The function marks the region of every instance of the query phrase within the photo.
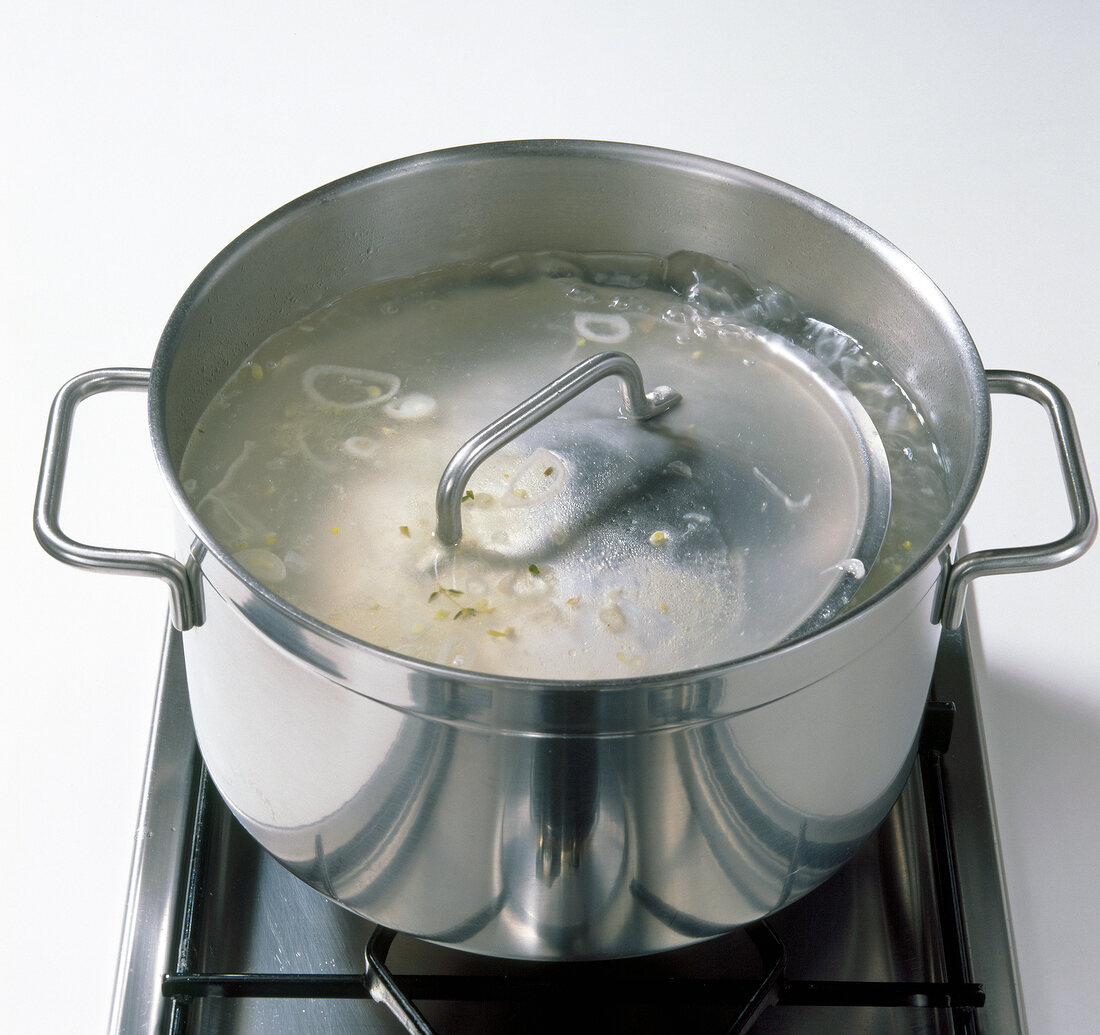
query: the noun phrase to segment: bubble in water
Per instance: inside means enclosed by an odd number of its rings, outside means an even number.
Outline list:
[[[863,562],[857,558],[847,558],[834,566],[835,569],[856,579],[861,579],[865,577],[866,573],[866,568]]]
[[[417,420],[425,418],[435,413],[438,405],[434,397],[421,393],[411,393],[407,395],[395,398],[385,405],[384,411],[387,415],[399,420]]]

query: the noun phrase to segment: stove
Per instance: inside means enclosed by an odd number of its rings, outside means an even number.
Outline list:
[[[975,648],[966,624],[941,639],[917,762],[902,795],[881,827],[844,868],[812,893],[762,922],[672,952],[631,960],[567,963],[499,961],[440,947],[380,928],[330,902],[283,869],[238,826],[207,777],[195,744],[179,633],[166,631],[111,1022],[110,1033],[365,1033],[491,1032],[595,1031],[744,1033],[1017,1033],[1025,1031],[971,658]]]

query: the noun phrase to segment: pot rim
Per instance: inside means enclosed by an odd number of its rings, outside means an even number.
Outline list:
[[[195,278],[173,310],[162,333],[151,368],[148,409],[154,454],[173,500],[191,532],[231,575],[280,618],[261,623],[270,636],[284,623],[308,629],[328,645],[366,652],[434,677],[476,679],[479,683],[522,688],[616,688],[667,685],[745,666],[767,656],[783,654],[822,639],[860,619],[910,583],[952,542],[975,496],[984,473],[990,434],[990,399],[983,366],[971,336],[954,307],[922,268],[882,235],[848,213],[810,193],[762,173],[716,159],[648,145],[580,139],[529,139],[462,145],[398,159],[346,175],[296,198],[262,218],[224,247]],[[180,330],[208,290],[244,252],[312,207],[328,204],[349,190],[414,175],[417,171],[518,157],[566,157],[599,159],[670,168],[752,189],[799,209],[857,241],[908,288],[948,331],[962,351],[973,410],[974,448],[951,507],[938,532],[897,578],[820,630],[752,654],[709,665],[640,677],[622,677],[585,681],[506,676],[454,668],[396,653],[352,636],[295,607],[249,574],[205,528],[185,493],[171,457],[166,431],[166,394]]]

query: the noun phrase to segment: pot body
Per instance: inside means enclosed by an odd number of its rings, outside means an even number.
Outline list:
[[[195,282],[166,327],[151,373],[150,412],[154,449],[180,511],[179,546],[200,586],[205,619],[183,637],[197,737],[214,782],[244,826],[284,865],[335,900],[389,927],[478,952],[535,959],[636,955],[682,945],[764,916],[812,889],[848,859],[889,811],[911,766],[934,661],[946,550],[978,486],[989,440],[988,394],[981,362],[958,316],[926,276],[871,230],[813,197],[756,174],[707,160],[625,145],[537,142],[474,147],[412,159],[350,177],[280,209],[229,246]],[[184,446],[206,404],[247,355],[269,335],[356,287],[461,260],[554,249],[665,254],[688,248],[734,262],[755,281],[781,284],[816,314],[877,349],[919,403],[943,452],[955,504],[935,537],[913,549],[913,563],[890,586],[817,635],[731,665],[632,682],[573,684],[479,676],[415,662],[366,645],[296,611],[248,575],[202,528],[177,479]]]
[[[397,930],[490,955],[546,959],[624,956],[675,948],[767,915],[811,890],[849,859],[891,808],[911,769],[939,633],[933,621],[938,565],[890,599],[893,605],[801,646],[738,666],[640,686],[548,687],[426,671],[364,651],[351,666],[325,638],[286,629],[235,577],[206,558],[206,621],[184,636],[192,710],[201,751],[220,793],[249,832],[294,873],[341,904]],[[793,691],[771,700],[777,686]]]

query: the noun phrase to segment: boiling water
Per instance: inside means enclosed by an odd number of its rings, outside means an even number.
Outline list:
[[[180,476],[202,522],[248,571],[294,606],[360,639],[411,657],[483,672],[562,679],[623,678],[720,662],[774,645],[754,637],[744,551],[716,520],[708,496],[641,494],[651,506],[602,539],[589,564],[558,564],[568,533],[552,516],[554,498],[599,499],[625,486],[633,491],[650,460],[687,484],[694,477],[689,463],[666,455],[615,457],[615,445],[595,421],[618,410],[614,385],[597,386],[554,416],[566,439],[528,432],[486,461],[472,476],[462,509],[465,533],[458,551],[444,550],[434,536],[436,486],[448,459],[468,437],[592,352],[611,348],[629,353],[642,369],[647,389],[662,383],[721,403],[724,384],[751,376],[753,348],[778,336],[824,363],[859,399],[882,436],[892,475],[892,516],[880,554],[859,594],[862,599],[894,578],[939,528],[950,502],[935,443],[915,406],[884,365],[849,336],[804,314],[790,297],[776,287],[753,287],[736,268],[691,252],[670,257],[515,255],[491,264],[464,264],[352,293],[265,341],[214,398],[190,438]],[[764,503],[795,521],[810,501],[756,469]],[[583,473],[567,443],[588,428],[609,470]],[[706,437],[685,413],[668,419],[682,438]]]

